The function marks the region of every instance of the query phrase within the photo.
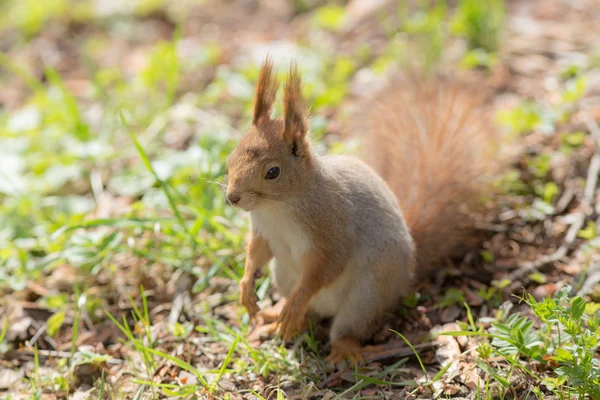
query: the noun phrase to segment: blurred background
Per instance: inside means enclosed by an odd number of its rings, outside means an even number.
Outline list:
[[[385,379],[419,380],[424,375],[412,360],[400,372],[378,364],[361,373],[375,380],[324,373],[319,359],[325,344],[312,336],[291,350],[278,341],[254,343],[247,317],[237,303],[244,258],[245,216],[226,206],[222,188],[226,157],[249,123],[254,86],[262,60],[269,52],[283,75],[294,58],[303,76],[303,89],[312,113],[312,134],[320,152],[353,152],[357,144],[344,139],[347,123],[359,101],[383,87],[388,77],[409,65],[431,73],[442,70],[472,79],[493,92],[488,104],[495,109],[495,121],[516,143],[521,154],[501,181],[503,214],[491,217],[485,246],[466,263],[483,266],[477,277],[461,273],[462,263],[440,284],[424,287],[400,312],[397,325],[411,341],[421,342],[432,326],[466,319],[465,301],[479,318],[495,316],[502,302],[517,303],[511,294],[525,289],[539,299],[552,295],[567,284],[579,282],[590,305],[598,298],[595,282],[587,280],[598,261],[597,200],[584,195],[591,159],[599,150],[592,134],[600,117],[600,3],[596,0],[458,0],[454,1],[378,0],[327,1],[313,0],[5,0],[0,5],[0,294],[0,397],[25,398],[155,398],[202,396],[320,398],[338,393],[382,398],[409,393],[406,388],[380,384]],[[569,258],[558,257],[548,269],[509,276],[521,262],[534,261],[561,248],[574,211],[585,210],[583,221],[569,247]],[[438,388],[428,387],[411,396],[468,395],[490,372],[465,373],[466,367]],[[258,281],[262,306],[272,305],[278,299],[267,274]],[[425,363],[434,377],[444,364],[432,353]],[[531,391],[544,376],[522,378]],[[390,340],[388,330],[378,340]]]

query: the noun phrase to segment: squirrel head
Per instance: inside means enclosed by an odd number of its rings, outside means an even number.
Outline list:
[[[283,104],[284,114],[283,118],[270,118],[279,83],[273,75],[273,62],[268,56],[261,68],[255,94],[252,124],[228,158],[228,173],[227,198],[230,204],[248,211],[271,205],[275,206],[279,203],[288,201],[300,188],[300,184],[310,173],[312,154],[308,134],[308,113],[301,95],[301,79],[295,64],[291,65],[288,77],[284,89]]]

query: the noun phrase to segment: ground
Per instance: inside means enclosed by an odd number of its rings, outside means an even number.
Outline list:
[[[0,398],[326,398],[599,398],[600,363],[598,359],[600,255],[597,184],[600,167],[600,2],[461,0],[448,6],[388,1],[325,2],[316,0],[130,1],[13,0],[2,3],[0,49],[0,288]],[[282,73],[293,55],[300,66],[312,115],[312,132],[320,152],[353,152],[345,131],[354,106],[388,76],[411,64],[428,71],[441,68],[472,78],[491,90],[497,125],[505,133],[508,162],[487,214],[480,217],[482,246],[459,259],[449,261],[390,317],[372,341],[389,347],[388,353],[357,369],[327,365],[322,360],[329,350],[323,326],[287,345],[279,339],[261,341],[239,302],[247,218],[226,205],[222,189],[227,155],[249,122],[253,89],[260,63],[268,51]],[[257,282],[261,308],[273,307],[279,299],[267,273]],[[369,15],[367,5],[380,7]]]

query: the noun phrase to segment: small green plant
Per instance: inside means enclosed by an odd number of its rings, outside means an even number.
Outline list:
[[[133,299],[129,299],[133,309],[132,314],[135,324],[133,331],[124,315],[121,324],[110,312],[105,311],[108,318],[121,330],[128,340],[129,343],[132,343],[135,349],[142,357],[146,376],[151,377],[155,366],[155,361],[153,355],[154,340],[150,329],[151,325],[148,310],[146,297],[142,286],[141,290],[142,306],[142,311],[138,308]]]
[[[539,128],[543,122],[543,111],[540,105],[531,101],[523,101],[520,105],[509,110],[502,110],[498,112],[497,119],[500,124],[509,128],[513,133],[518,134],[527,133]]]
[[[449,288],[446,292],[443,297],[436,306],[436,307],[440,308],[444,308],[456,304],[460,304],[464,303],[465,299],[464,295],[464,291],[456,288]]]
[[[495,52],[498,48],[505,14],[503,0],[460,0],[451,25],[453,33],[466,38],[471,49],[479,49],[489,53]]]
[[[149,88],[158,89],[156,94],[162,97],[166,94],[166,106],[170,106],[174,100],[181,73],[181,65],[177,51],[177,46],[180,36],[180,31],[178,28],[174,33],[172,42],[165,42],[159,43],[150,55],[148,64],[141,74],[141,78],[144,84]]]
[[[568,154],[575,149],[580,147],[584,143],[586,135],[584,132],[577,131],[579,132],[566,133],[560,134],[561,146],[561,151],[566,154]]]
[[[317,27],[333,31],[337,31],[341,29],[343,25],[344,20],[345,10],[343,7],[334,5],[327,5],[319,8],[313,13],[312,18],[312,23]]]
[[[547,297],[542,301],[538,302],[530,295],[524,300],[538,319],[514,313],[493,323],[488,332],[462,330],[464,331],[441,333],[454,336],[480,336],[489,340],[481,343],[477,351],[479,358],[477,365],[497,381],[501,386],[508,388],[508,379],[514,367],[529,375],[560,398],[568,398],[570,393],[577,393],[580,398],[600,399],[600,361],[596,357],[597,350],[600,346],[600,309],[587,304],[580,296],[568,297],[572,287],[566,286],[558,291],[553,298]],[[542,378],[523,365],[523,361],[541,363],[553,368],[557,377]],[[509,369],[507,374],[503,374],[483,361],[494,355],[500,356],[508,363]]]
[[[526,302],[533,310],[538,318],[545,324],[547,331],[549,327],[556,327],[556,335],[547,350],[555,349],[552,359],[559,365],[555,370],[559,378],[551,383],[563,381],[567,389],[578,393],[579,397],[583,399],[586,395],[594,399],[600,399],[600,361],[596,357],[597,350],[600,346],[600,310],[590,315],[586,310],[586,301],[578,296],[570,298],[569,293],[572,287],[568,286],[559,290],[553,298],[546,298],[538,303],[530,294]]]
[[[402,30],[416,39],[416,45],[420,49],[413,54],[419,54],[423,57],[422,61],[423,67],[427,69],[435,67],[440,61],[446,41],[446,23],[447,7],[445,3],[440,1],[431,6],[426,6],[424,1],[419,10],[408,18],[402,26]],[[405,11],[402,7],[399,12],[404,15]]]

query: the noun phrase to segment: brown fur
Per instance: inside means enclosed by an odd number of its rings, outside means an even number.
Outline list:
[[[273,256],[267,242],[259,236],[250,232],[247,248],[247,254],[245,266],[244,275],[240,283],[240,302],[247,310],[251,317],[255,316],[259,309],[257,304],[258,300],[255,289],[255,276],[257,271],[268,262]]]
[[[481,209],[483,196],[489,196],[492,191],[490,178],[498,171],[500,157],[496,154],[498,141],[497,133],[494,129],[490,112],[484,101],[484,89],[456,79],[452,80],[443,77],[427,78],[415,74],[403,77],[398,77],[367,106],[362,108],[367,111],[356,118],[368,123],[359,134],[364,139],[366,160],[386,181],[398,199],[405,218],[417,246],[417,257],[420,271],[425,275],[445,258],[460,255],[471,244],[475,232],[472,213]]]
[[[294,144],[294,141],[303,140],[305,135],[308,131],[308,113],[304,104],[301,91],[301,79],[296,64],[292,64],[288,76],[284,89],[284,96],[283,100],[284,112],[284,138],[290,143]]]
[[[296,66],[292,66],[284,90],[284,117],[274,119],[270,117],[276,86],[272,77],[272,63],[268,58],[260,72],[253,123],[230,156],[227,195],[237,199],[235,205],[250,212],[252,226],[245,273],[241,283],[242,301],[252,315],[257,311],[256,297],[253,293],[254,275],[273,255],[273,279],[280,293],[287,301],[279,317],[280,332],[286,340],[304,327],[307,314],[333,318],[331,333],[336,358],[350,344],[370,337],[384,313],[396,307],[400,298],[409,294],[415,271],[415,240],[420,264],[431,264],[455,250],[465,236],[461,227],[468,220],[461,207],[486,189],[479,174],[487,171],[487,139],[482,132],[484,118],[472,94],[437,82],[430,87],[398,84],[382,95],[380,101],[370,105],[362,120],[369,122],[362,131],[367,142],[372,165],[382,176],[357,158],[341,156],[319,156],[313,153],[308,135],[308,113],[302,98],[300,79]],[[277,167],[281,173],[274,179],[267,179],[267,171]]]
[[[275,100],[278,87],[278,83],[276,79],[273,75],[273,63],[271,58],[267,57],[260,71],[255,96],[254,102],[253,125],[261,125],[262,123],[270,120],[272,108]]]

